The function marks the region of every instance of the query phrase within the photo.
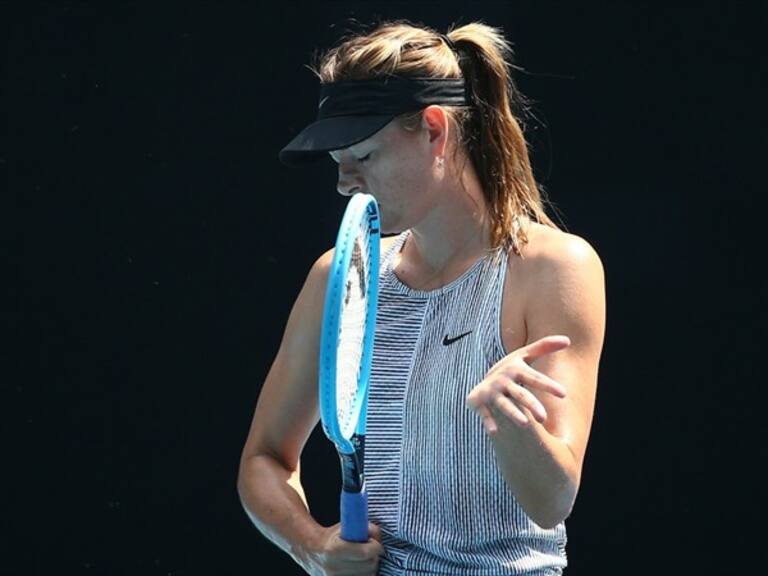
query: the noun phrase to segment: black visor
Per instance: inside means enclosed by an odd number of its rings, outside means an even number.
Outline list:
[[[369,80],[343,81],[322,85],[320,95],[316,121],[307,126],[279,152],[279,160],[287,165],[297,165],[316,160],[330,151],[346,148],[364,140],[376,133],[397,116],[410,112],[416,112],[431,104],[458,106],[467,105],[464,80],[460,78],[404,78],[393,76]]]

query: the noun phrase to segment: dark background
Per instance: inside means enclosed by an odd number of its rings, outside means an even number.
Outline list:
[[[9,280],[2,284],[10,306],[10,345],[2,348],[5,441],[2,574],[233,574],[294,573],[294,563],[259,535],[240,506],[236,491],[238,460],[261,383],[276,351],[288,312],[314,258],[331,246],[346,199],[336,194],[332,161],[298,172],[278,163],[276,153],[314,114],[318,83],[306,67],[314,50],[331,46],[347,28],[402,17],[446,31],[450,24],[480,20],[503,29],[516,48],[519,86],[535,103],[528,126],[536,173],[557,208],[556,221],[594,244],[607,273],[608,321],[594,424],[579,497],[569,522],[569,574],[731,573],[760,568],[764,494],[759,472],[765,452],[756,339],[764,281],[753,272],[765,264],[758,252],[756,195],[766,140],[756,114],[765,61],[761,52],[766,22],[755,3],[698,2],[686,9],[642,2],[411,2],[368,3],[3,3],[0,19],[8,39],[5,81],[8,141],[0,159],[9,186],[2,203]],[[336,456],[318,429],[308,445],[304,479],[314,514],[324,523],[336,522],[338,493]]]

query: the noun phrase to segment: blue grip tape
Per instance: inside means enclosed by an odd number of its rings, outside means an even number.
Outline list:
[[[351,492],[341,491],[341,536],[343,540],[354,542],[368,542],[368,536],[367,492]]]

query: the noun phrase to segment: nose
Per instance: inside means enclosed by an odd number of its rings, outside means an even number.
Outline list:
[[[337,191],[344,196],[351,196],[361,189],[359,181],[339,164],[339,171],[337,187]]]
[[[356,171],[354,166],[351,166],[342,160],[339,164],[339,180],[336,186],[336,190],[343,196],[351,196],[361,190],[360,174]]]

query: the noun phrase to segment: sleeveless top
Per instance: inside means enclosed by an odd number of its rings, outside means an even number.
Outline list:
[[[433,291],[413,290],[401,282],[393,272],[392,261],[410,234],[405,230],[381,258],[379,282],[380,290],[369,393],[364,470],[370,520],[381,528],[385,555],[380,559],[379,574],[389,576],[436,574],[487,576],[516,575],[559,575],[567,564],[565,551],[566,537],[564,522],[552,529],[542,529],[525,514],[497,468],[492,441],[483,428],[481,418],[465,404],[468,393],[506,353],[502,344],[500,315],[507,256],[501,248],[481,258],[457,279]]]

